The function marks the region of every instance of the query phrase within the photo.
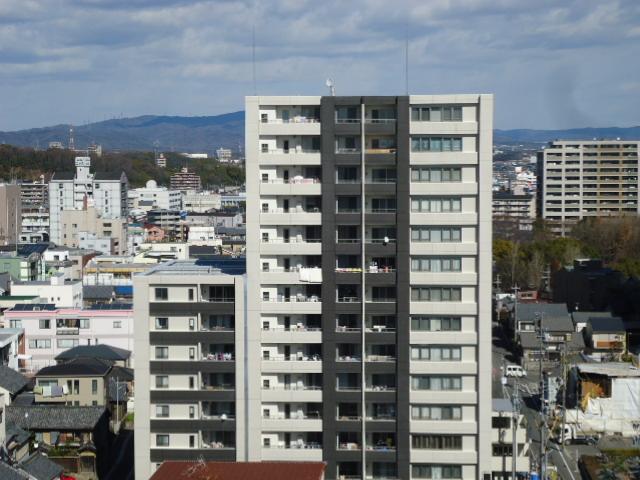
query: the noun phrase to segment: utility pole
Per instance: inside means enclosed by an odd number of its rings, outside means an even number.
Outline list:
[[[518,449],[517,448],[517,426],[519,418],[519,395],[518,382],[517,377],[514,377],[514,388],[512,400],[513,413],[512,420],[512,470],[511,479],[516,480],[517,464]]]
[[[540,476],[541,480],[546,480],[546,411],[544,401],[544,394],[545,388],[544,384],[543,371],[544,343],[544,336],[543,321],[544,315],[542,312],[539,316],[538,334],[539,338],[539,364],[540,386],[540,413],[541,417],[540,434],[540,459],[539,463],[540,467]]]
[[[567,358],[567,340],[565,336],[562,360],[563,389],[562,404],[563,409],[562,414],[561,444],[561,446],[564,446],[565,442],[566,411],[566,398],[568,379],[567,380],[568,373],[567,369],[568,365]]]
[[[513,327],[514,331],[513,334],[513,338],[514,346],[517,342],[517,334],[518,330],[517,317],[518,291],[519,293],[520,289],[517,284],[513,287],[514,295],[514,318]]]

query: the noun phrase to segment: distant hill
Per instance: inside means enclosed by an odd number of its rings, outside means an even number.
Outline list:
[[[244,143],[244,112],[240,111],[221,115],[196,117],[144,115],[139,117],[108,120],[79,126],[73,126],[75,144],[76,148],[85,148],[92,143],[100,144],[105,150],[121,150],[152,151],[157,141],[159,151],[192,152],[204,152],[211,153],[220,146],[237,150],[238,145]],[[66,146],[69,138],[69,125],[57,125],[55,126],[9,132],[0,132],[0,142],[17,146],[47,148],[50,141],[60,141]]]
[[[596,138],[634,140],[640,139],[640,126],[626,128],[616,127],[592,128],[581,128],[561,130],[538,130],[532,129],[494,130],[494,143],[546,143],[553,140],[560,139],[565,139],[570,140],[577,139],[586,140]]]
[[[122,150],[151,151],[157,141],[159,150],[181,152],[204,152],[211,153],[220,146],[235,149],[244,142],[244,112],[240,111],[221,115],[193,117],[148,115],[131,118],[115,119],[73,127],[76,148],[84,148],[93,142],[100,144],[107,150]],[[539,130],[529,129],[495,130],[494,143],[513,143],[542,144],[558,138],[567,139],[614,138],[631,139],[640,139],[640,126],[624,128],[613,127],[597,128],[583,128],[563,130]],[[59,141],[66,145],[69,137],[69,125],[57,125],[55,126],[9,132],[0,132],[0,142],[18,146],[47,148],[50,141]]]

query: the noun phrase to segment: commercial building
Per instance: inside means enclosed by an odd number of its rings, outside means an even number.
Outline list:
[[[232,150],[227,148],[220,147],[215,151],[217,160],[221,163],[230,163],[232,159]]]
[[[163,263],[148,272],[134,276],[134,298],[136,369],[135,478],[148,478],[163,461],[196,459],[224,461],[246,460],[246,438],[249,419],[256,423],[255,417],[247,417],[245,412],[246,392],[245,379],[247,367],[259,372],[257,365],[245,365],[244,301],[245,291],[243,275],[226,274],[204,262],[175,261]]]
[[[557,140],[552,142],[543,150],[538,153],[538,214],[553,225],[555,231],[563,235],[571,230],[573,224],[586,217],[603,217],[627,215],[638,215],[640,206],[638,199],[639,176],[638,175],[640,142],[629,140]]]
[[[128,182],[124,172],[90,173],[90,157],[75,157],[76,173],[56,172],[50,182],[49,201],[50,223],[50,240],[57,244],[63,244],[62,219],[62,212],[69,210],[82,210],[88,207],[95,207],[97,213],[103,219],[118,219],[127,217],[127,200]]]
[[[149,180],[144,187],[128,190],[129,210],[138,208],[138,202],[150,202],[153,208],[176,210],[180,210],[182,206],[182,195],[180,191],[168,189],[165,187],[159,187],[155,180]]]
[[[255,419],[249,426],[246,449],[248,461],[302,460],[327,462],[326,478],[438,478],[453,472],[457,478],[480,478],[491,473],[491,212],[493,96],[487,95],[399,96],[393,97],[248,97],[246,101],[247,227],[247,306],[248,418]],[[439,417],[441,410],[456,412],[455,416]]]
[[[180,172],[171,175],[170,180],[170,190],[187,191],[200,191],[202,187],[200,176],[199,176],[194,173],[189,171],[187,167],[183,167]]]
[[[221,195],[213,192],[189,192],[183,194],[182,200],[183,204],[183,209],[188,212],[207,212],[211,210],[217,210],[221,208]]]
[[[133,351],[133,340],[134,330],[132,306],[128,304],[96,304],[87,309],[77,308],[60,308],[53,304],[20,304],[4,312],[6,324],[13,328],[24,328],[26,369],[33,371],[56,363],[56,356],[66,350],[81,345],[106,344],[123,349]]]
[[[0,183],[0,245],[16,244],[19,240],[22,227],[20,188],[19,185],[13,184]]]

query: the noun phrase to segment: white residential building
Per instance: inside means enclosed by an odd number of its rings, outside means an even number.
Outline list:
[[[56,172],[50,183],[49,194],[50,240],[57,244],[61,244],[63,239],[61,228],[61,213],[66,210],[80,210],[85,209],[89,206],[94,206],[102,218],[107,219],[127,218],[127,198],[128,182],[124,172],[119,173],[107,172],[90,173],[90,157],[75,157],[76,173]]]
[[[512,403],[507,399],[493,399],[491,445],[492,451],[491,480],[512,480],[513,460],[514,419],[516,423],[515,427],[516,453],[515,459],[516,465],[516,478],[528,478],[530,471],[530,440],[528,439],[526,418],[522,412],[514,413]]]
[[[63,273],[59,273],[46,280],[38,281],[17,282],[11,283],[11,294],[14,296],[37,296],[43,298],[46,302],[54,304],[60,307],[69,308],[81,308],[83,303],[82,281],[66,280]]]
[[[90,309],[74,308],[61,308],[51,304],[19,304],[4,312],[5,322],[12,328],[24,328],[26,368],[33,371],[56,363],[55,357],[67,349],[80,345],[106,344],[128,350],[133,352],[134,336],[133,310],[130,304],[116,304],[94,305]]]
[[[151,208],[173,210],[180,210],[182,207],[182,193],[178,190],[171,190],[165,187],[159,187],[154,179],[146,182],[146,186],[134,189],[128,190],[128,205],[130,210],[139,208],[139,202],[144,202],[148,205],[151,201]]]

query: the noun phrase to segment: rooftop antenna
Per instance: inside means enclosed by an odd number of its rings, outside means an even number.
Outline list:
[[[253,92],[254,96],[257,96],[256,75],[256,57],[255,52],[256,48],[255,43],[255,23],[252,27],[252,70],[253,88]]]
[[[70,126],[69,131],[69,143],[68,147],[71,151],[75,150],[75,146],[73,132],[73,128],[74,127]]]
[[[329,78],[326,79],[325,84],[329,89],[330,90],[330,94],[331,96],[335,96],[335,84],[333,79],[329,77]]]
[[[407,17],[405,28],[405,95],[409,96],[409,21]]]

